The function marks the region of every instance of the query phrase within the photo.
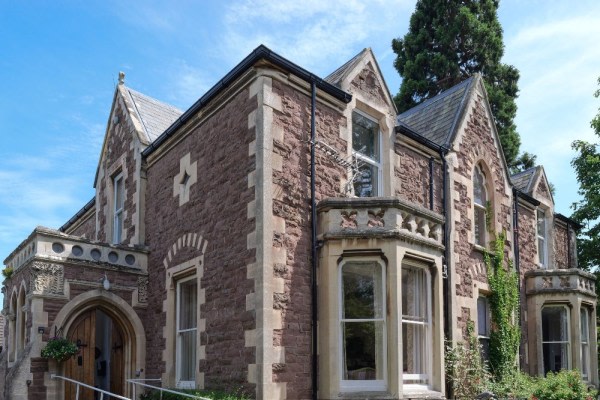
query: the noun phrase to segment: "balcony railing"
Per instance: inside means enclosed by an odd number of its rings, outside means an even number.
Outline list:
[[[399,238],[418,242],[439,248],[443,248],[443,229],[444,217],[432,211],[397,198],[330,198],[320,202],[317,209],[319,213],[318,234],[320,240],[351,238]]]

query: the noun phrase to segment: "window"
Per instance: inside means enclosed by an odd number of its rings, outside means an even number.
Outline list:
[[[590,316],[588,308],[582,307],[580,317],[581,346],[581,369],[582,377],[585,381],[589,380],[590,360],[589,331],[589,324]]]
[[[341,305],[340,310],[341,358],[342,390],[386,390],[386,348],[385,317],[386,313],[384,292],[385,288],[383,265],[375,261],[354,261],[341,264]]]
[[[118,174],[113,180],[114,199],[113,226],[113,243],[117,244],[121,243],[122,239],[123,222],[124,200],[124,183],[122,174]]]
[[[569,369],[569,337],[568,330],[569,326],[568,319],[568,311],[566,306],[547,306],[542,309],[542,340],[543,354],[544,374],[550,371],[558,372],[562,369]]]
[[[381,145],[379,125],[376,121],[356,111],[352,115],[352,145],[353,155],[357,163],[360,174],[353,177],[354,192],[357,197],[372,197],[380,195],[381,191]]]
[[[431,297],[428,271],[424,268],[408,265],[402,265],[402,354],[403,382],[406,389],[410,389],[410,385],[429,386],[430,382],[431,356],[430,351],[432,347],[431,334]]]
[[[540,265],[546,268],[547,266],[547,260],[546,253],[547,255],[546,246],[546,225],[545,214],[543,210],[537,209],[537,230],[538,252],[538,257]]]
[[[488,199],[487,192],[485,185],[485,176],[478,165],[474,168],[473,181],[474,218],[474,228],[475,244],[482,246],[485,246],[486,236],[486,207]]]
[[[484,297],[479,297],[477,302],[478,322],[478,339],[480,344],[481,350],[481,356],[484,361],[489,361],[490,339],[490,310],[488,298]]]
[[[186,280],[178,281],[177,286],[176,338],[176,385],[180,388],[195,388],[195,382],[197,337],[197,281],[194,277]]]

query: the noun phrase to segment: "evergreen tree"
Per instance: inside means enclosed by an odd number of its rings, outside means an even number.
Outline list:
[[[575,170],[580,187],[578,192],[583,199],[571,205],[574,210],[572,218],[584,226],[578,236],[578,264],[582,269],[591,270],[600,266],[600,222],[600,152],[598,148],[598,143],[591,143],[581,140],[577,140],[572,143],[572,147],[578,154],[571,163]],[[600,107],[598,113],[590,123],[596,135],[600,136]],[[595,97],[600,97],[600,89],[595,92]],[[600,84],[600,77],[597,82]]]
[[[517,108],[515,102],[518,92],[519,71],[514,67],[500,62],[504,49],[501,26],[497,17],[498,0],[418,0],[415,11],[411,17],[409,31],[404,37],[392,40],[392,47],[397,56],[394,64],[403,79],[400,92],[394,97],[400,113],[420,103],[461,82],[477,72],[483,75],[490,104],[507,162],[511,167],[515,162],[519,151],[520,139],[513,121],[515,117]]]

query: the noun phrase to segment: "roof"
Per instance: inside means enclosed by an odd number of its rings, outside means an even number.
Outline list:
[[[142,152],[142,156],[146,157],[153,153],[160,145],[177,132],[177,130],[193,117],[200,110],[259,61],[264,60],[295,75],[301,79],[312,84],[317,88],[327,93],[340,101],[347,103],[351,101],[352,96],[332,84],[279,55],[263,45],[260,45],[229,72],[200,98]]]
[[[326,81],[339,88],[341,88],[341,84],[343,79],[349,72],[353,70],[363,57],[369,50],[367,47],[360,52],[345,63],[325,78],[325,82]]]
[[[424,137],[439,146],[446,147],[450,145],[456,130],[456,126],[464,110],[469,93],[480,75],[475,75],[430,99],[429,99],[397,116],[397,124],[406,126],[414,132]]]
[[[123,87],[130,96],[136,111],[140,118],[147,141],[152,142],[157,138],[184,113],[177,108],[136,91],[128,87]]]
[[[526,170],[513,175],[510,177],[514,187],[518,190],[525,193],[530,194],[536,173],[537,167],[533,167]]]

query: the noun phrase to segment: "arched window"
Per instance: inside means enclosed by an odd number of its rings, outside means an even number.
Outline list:
[[[26,314],[25,309],[25,291],[23,287],[21,287],[17,302],[16,319],[17,317],[17,351],[19,352],[24,349],[25,343]]]
[[[486,207],[488,200],[489,200],[485,183],[486,178],[483,172],[479,166],[476,166],[473,175],[473,191],[474,213],[474,230],[475,244],[482,246],[485,246],[486,242]]]
[[[16,350],[17,342],[16,337],[17,331],[16,327],[17,317],[17,296],[16,292],[13,292],[10,303],[9,323],[9,339],[8,343],[9,351],[9,362],[14,362],[16,359]]]

